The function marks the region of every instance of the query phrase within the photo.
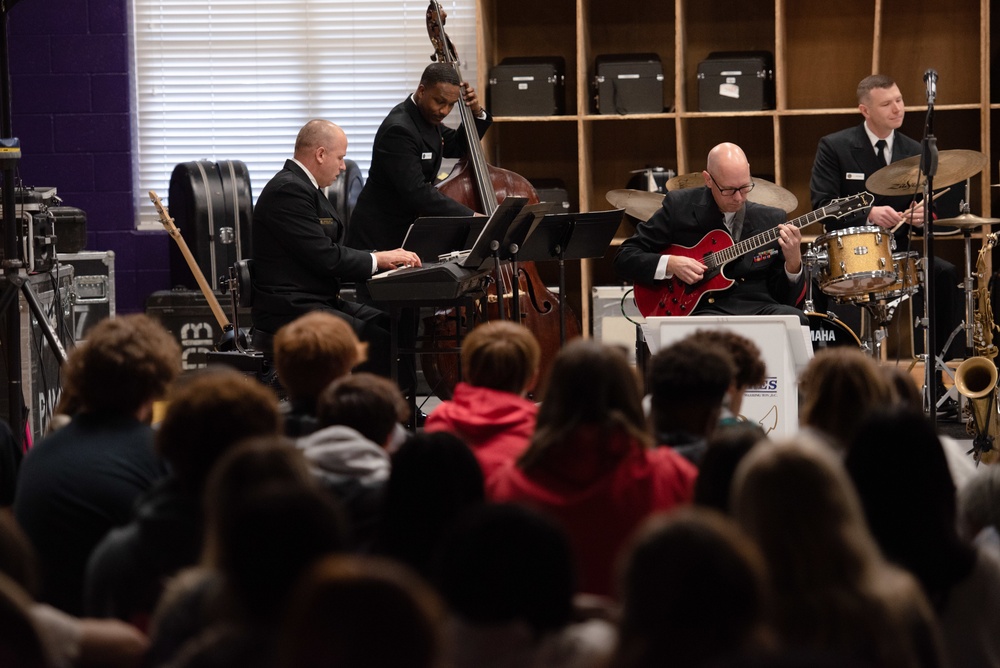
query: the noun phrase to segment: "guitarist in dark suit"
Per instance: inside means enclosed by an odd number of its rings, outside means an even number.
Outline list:
[[[801,233],[798,227],[784,224],[787,215],[780,209],[747,201],[747,196],[753,186],[748,161],[741,147],[731,143],[716,145],[709,153],[704,178],[706,186],[666,192],[661,209],[647,221],[639,224],[635,235],[623,242],[614,262],[615,272],[624,280],[651,287],[677,281],[695,288],[706,276],[706,265],[698,258],[721,249],[713,246],[692,251],[711,231],[722,230],[738,241],[780,226],[776,243],[758,249],[725,265],[723,274],[734,283],[725,289],[705,292],[691,313],[698,315],[725,314],[731,315],[797,314],[805,325],[809,324],[802,311],[795,307],[804,297],[805,283],[800,251]]]
[[[478,100],[474,90],[460,82],[454,68],[447,63],[433,63],[425,68],[416,91],[393,108],[381,125],[374,140],[372,159],[367,180],[352,214],[346,243],[355,249],[374,250],[400,247],[411,223],[419,216],[472,216],[472,210],[438,191],[434,186],[444,157],[459,158],[467,154],[463,126],[456,130],[442,124],[462,97],[476,118],[476,131],[482,138],[492,121]]]
[[[331,122],[319,119],[308,122],[297,135],[294,155],[263,189],[253,210],[254,295],[252,310],[255,347],[270,352],[270,340],[279,328],[303,314],[316,310],[328,311],[348,322],[361,339],[369,343],[369,370],[389,376],[389,315],[373,307],[343,300],[340,295],[341,281],[364,281],[377,272],[401,266],[421,266],[417,254],[399,249],[369,253],[343,245],[344,227],[333,205],[319,189],[331,184],[345,168],[344,159],[347,149],[347,138],[342,129]]]
[[[826,136],[820,140],[813,167],[810,184],[812,205],[815,209],[824,206],[834,199],[866,191],[866,180],[884,166],[920,154],[922,145],[898,131],[904,121],[904,102],[897,84],[887,75],[872,75],[862,80],[857,87],[858,108],[864,119],[863,123]],[[914,202],[913,196],[895,196],[875,195],[875,201],[868,214],[861,213],[853,217],[829,218],[824,221],[827,232],[852,227],[874,225],[888,230],[905,223],[894,233],[896,254],[906,252],[911,248],[909,235],[913,228],[922,229],[925,215],[923,202]],[[935,310],[936,320],[935,338],[939,353],[952,331],[963,318],[962,309],[964,302],[956,267],[945,259],[934,257]],[[949,357],[964,357],[965,336],[961,334],[955,338]],[[922,314],[924,301],[921,294],[914,300],[915,314]],[[922,337],[917,337],[914,344],[922,351]]]

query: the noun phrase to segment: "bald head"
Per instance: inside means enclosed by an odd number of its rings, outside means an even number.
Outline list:
[[[320,187],[329,186],[345,168],[344,161],[347,149],[347,140],[345,132],[337,125],[327,120],[315,119],[305,124],[298,133],[295,144],[294,157],[310,171]]]
[[[706,185],[710,190],[720,210],[724,212],[734,212],[740,209],[746,201],[746,194],[738,191],[723,195],[724,190],[738,189],[751,183],[749,164],[745,154],[741,148],[735,144],[726,142],[719,144],[711,149],[708,155],[706,169],[702,174]]]

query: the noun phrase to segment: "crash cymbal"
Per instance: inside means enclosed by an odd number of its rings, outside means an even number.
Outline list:
[[[748,194],[747,199],[753,202],[779,208],[790,214],[798,205],[797,198],[790,192],[772,182],[753,176],[754,189]],[[706,185],[701,171],[677,176],[667,181],[666,186],[667,191],[679,190]]]
[[[925,179],[921,171],[922,156],[917,155],[893,163],[880,169],[869,177],[866,182],[866,189],[875,194],[891,196],[896,195],[912,195],[922,187]],[[989,164],[986,155],[977,151],[956,149],[939,151],[937,172],[933,182],[935,188],[946,187],[966,180],[982,171]]]
[[[985,218],[977,216],[973,214],[966,213],[953,218],[946,219],[942,219],[934,221],[935,226],[947,226],[959,228],[975,228],[985,225],[989,226],[1000,222],[999,218]]]
[[[616,208],[624,208],[627,214],[641,221],[646,221],[661,207],[664,193],[652,192],[630,189],[618,189],[609,191],[606,195],[607,200]]]

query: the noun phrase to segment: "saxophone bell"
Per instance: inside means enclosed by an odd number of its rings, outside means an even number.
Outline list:
[[[967,425],[967,430],[973,437],[973,448],[971,452],[976,462],[991,463],[997,460],[1000,455],[1000,405],[997,392],[998,370],[993,360],[987,357],[979,356],[970,358],[961,363],[955,373],[955,384],[957,391],[968,399],[969,410],[971,418]]]

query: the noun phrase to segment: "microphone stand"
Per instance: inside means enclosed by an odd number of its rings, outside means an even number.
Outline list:
[[[932,207],[933,179],[937,169],[938,153],[936,138],[933,134],[934,100],[931,90],[928,90],[928,106],[922,150],[921,171],[925,174],[924,191],[924,238],[925,304],[924,328],[925,336],[925,383],[928,415],[932,424],[936,429],[937,397],[937,376],[938,372],[935,332],[931,324],[935,321],[934,298],[934,252],[933,248],[934,242]]]

